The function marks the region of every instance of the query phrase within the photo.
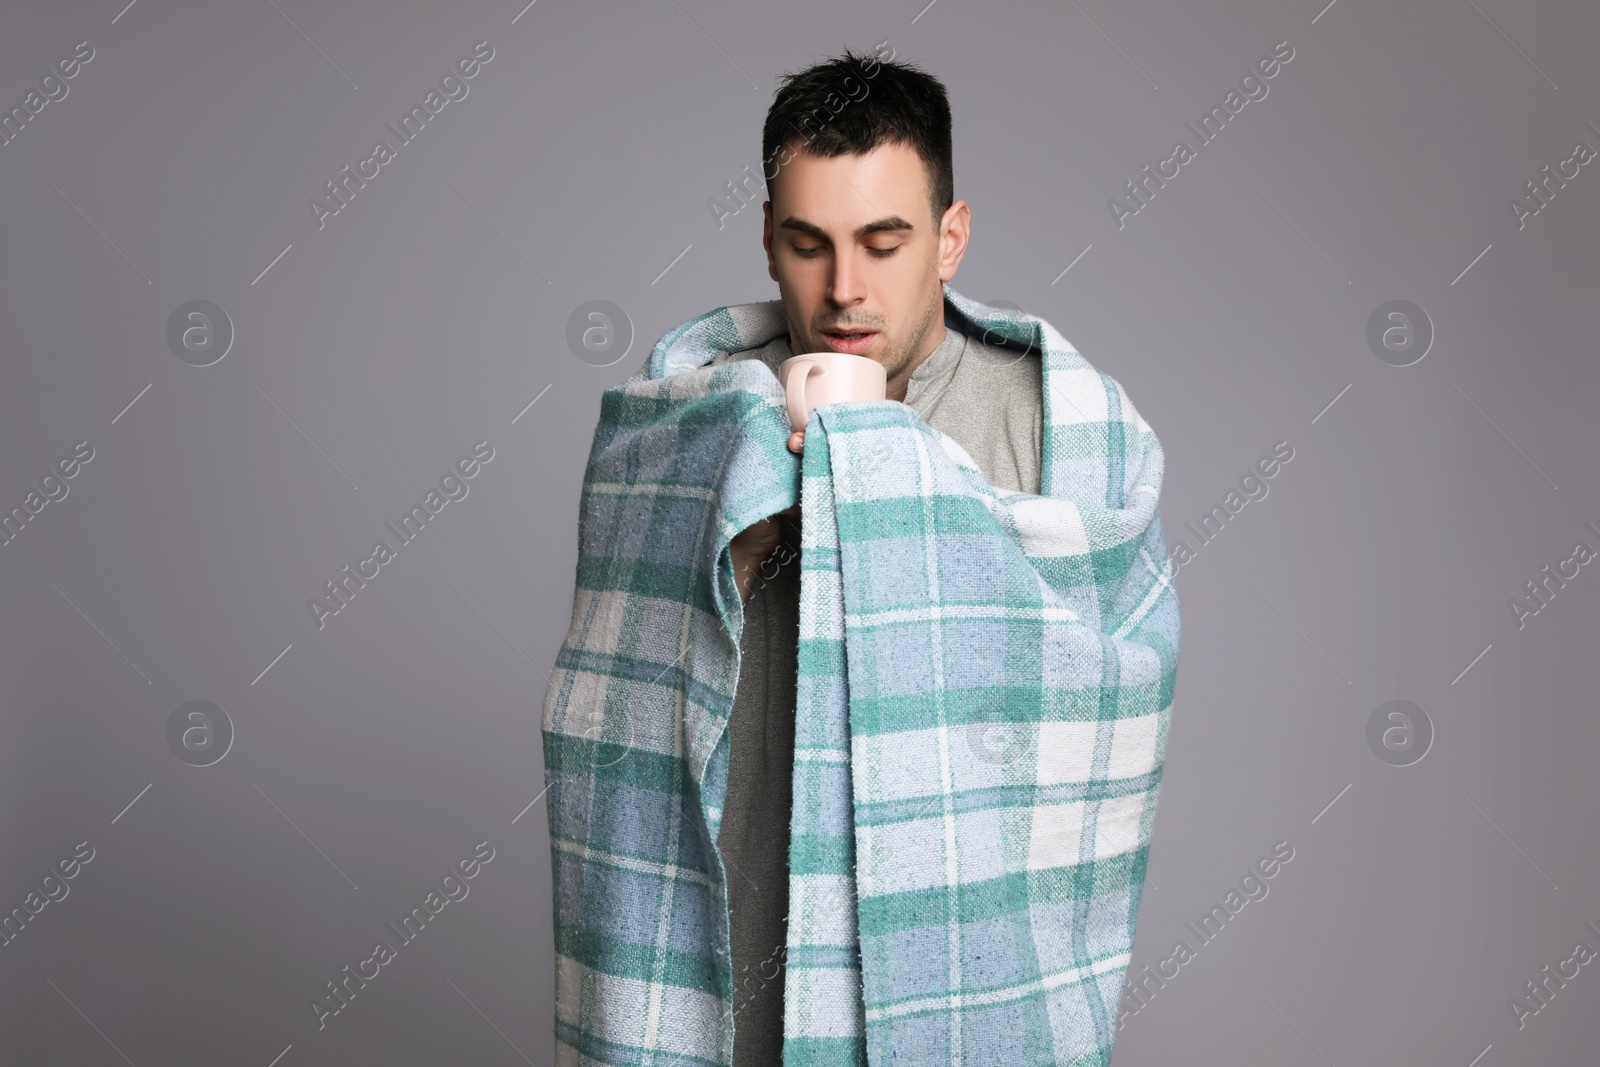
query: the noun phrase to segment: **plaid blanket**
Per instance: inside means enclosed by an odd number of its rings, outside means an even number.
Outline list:
[[[752,522],[802,502],[801,603],[785,1007],[785,1065],[1107,1065],[1146,867],[1176,675],[1180,615],[1157,510],[1164,453],[1118,382],[1092,366],[1046,321],[968,300],[944,287],[962,331],[1044,362],[1041,495],[993,488],[963,448],[895,401],[825,404],[811,413],[802,457],[789,452],[782,388],[760,360],[707,365],[717,354],[756,347],[787,330],[779,300],[718,308],[664,334],[641,371],[604,393],[581,496],[576,590],[570,629],[558,655],[541,717],[553,862],[557,1065],[729,1065],[735,1032],[725,868],[715,843],[721,819],[744,613],[726,545]]]

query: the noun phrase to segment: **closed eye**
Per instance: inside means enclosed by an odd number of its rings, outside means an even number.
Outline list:
[[[802,258],[808,259],[813,258],[822,251],[822,246],[807,247],[795,246],[793,251]],[[902,246],[892,246],[887,248],[868,248],[867,251],[876,258],[884,259],[893,255]]]

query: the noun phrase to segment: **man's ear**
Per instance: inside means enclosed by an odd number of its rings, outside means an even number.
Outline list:
[[[776,273],[775,258],[772,251],[773,239],[772,212],[772,202],[766,199],[763,203],[763,246],[767,255],[769,275],[773,281],[779,281]]]
[[[940,224],[939,245],[939,274],[942,282],[950,282],[955,276],[967,247],[970,234],[970,208],[966,201],[957,199],[946,211]]]

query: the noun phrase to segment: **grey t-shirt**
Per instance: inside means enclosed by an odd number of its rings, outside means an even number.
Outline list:
[[[734,992],[734,1067],[773,1067],[781,1062],[793,757],[795,728],[800,576],[798,525],[787,521],[783,541],[758,571],[746,610],[740,644],[740,668],[731,722],[727,790],[717,844],[727,865]],[[946,337],[912,373],[904,402],[926,422],[964,447],[994,487],[1039,493],[1042,432],[1042,366],[1040,352],[1005,349],[962,334],[946,316]],[[761,359],[777,375],[779,365],[792,354],[785,334],[762,347],[716,357],[717,364],[739,359]]]

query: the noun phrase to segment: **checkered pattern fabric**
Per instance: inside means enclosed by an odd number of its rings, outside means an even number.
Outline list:
[[[785,1008],[785,1065],[1107,1065],[1146,867],[1176,676],[1180,615],[1157,508],[1164,466],[1160,443],[1117,381],[1096,369],[1043,319],[971,301],[944,287],[963,332],[1044,362],[1041,495],[993,488],[961,447],[897,401],[835,403],[812,410],[802,457],[790,453],[782,389],[760,360],[707,365],[717,354],[757,347],[787,330],[780,301],[720,307],[665,334],[641,371],[605,393],[582,492],[576,589],[571,626],[556,661],[542,717],[554,875],[557,1065],[729,1065],[735,1032],[725,866],[714,844],[721,821],[743,617],[727,544],[743,528],[801,501],[801,605]]]

